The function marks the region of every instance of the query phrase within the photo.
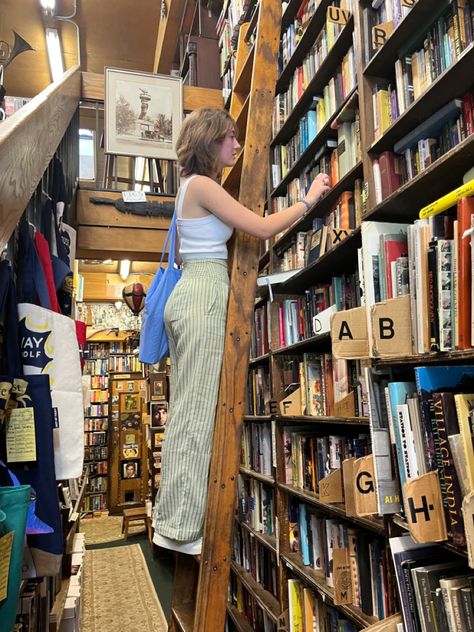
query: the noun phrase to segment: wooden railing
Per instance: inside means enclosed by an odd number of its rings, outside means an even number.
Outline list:
[[[67,71],[61,81],[50,85],[17,112],[0,124],[0,250],[5,246],[66,131],[70,121],[78,107],[81,91],[81,73],[78,65]]]

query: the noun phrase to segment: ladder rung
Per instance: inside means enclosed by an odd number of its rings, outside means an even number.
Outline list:
[[[194,610],[195,604],[192,602],[191,602],[177,606],[172,607],[171,612],[173,618],[178,628],[182,632],[193,632],[194,616]]]
[[[241,173],[242,175],[243,155],[243,149],[242,149],[235,163],[229,170],[225,172],[222,179],[221,184],[227,191],[231,191],[236,188],[238,189]]]
[[[227,604],[227,610],[229,615],[233,621],[238,632],[253,632],[253,628],[244,617],[237,609],[233,604]]]

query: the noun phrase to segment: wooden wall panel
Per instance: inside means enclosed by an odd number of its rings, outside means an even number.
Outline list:
[[[119,274],[88,273],[83,274],[84,280],[84,287],[83,302],[111,302],[122,299],[122,291],[124,287],[133,283],[142,283],[146,289],[150,286],[153,276],[152,274],[146,275],[130,274],[126,281],[123,281]]]
[[[154,230],[138,228],[121,228],[89,226],[79,226],[77,240],[77,258],[94,258],[98,255],[100,259],[114,258],[125,259],[159,260],[166,236],[167,230]]]

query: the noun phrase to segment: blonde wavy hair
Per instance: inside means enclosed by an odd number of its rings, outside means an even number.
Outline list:
[[[184,121],[175,147],[182,176],[187,177],[192,174],[214,176],[219,170],[218,160],[220,145],[229,131],[234,131],[237,136],[237,127],[235,121],[226,110],[213,108],[202,108],[192,112]]]

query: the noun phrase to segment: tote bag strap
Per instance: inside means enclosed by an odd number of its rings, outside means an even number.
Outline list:
[[[22,375],[19,347],[18,324],[18,312],[16,294],[11,267],[7,260],[0,261],[0,313],[2,317],[4,329],[4,353],[0,363],[0,372],[17,375]]]
[[[164,256],[167,250],[168,243],[170,242],[168,265],[174,266],[176,234],[176,217],[181,218],[184,199],[189,183],[197,176],[193,175],[187,179],[179,190],[176,201],[175,208],[163,249],[159,267],[163,264]]]

